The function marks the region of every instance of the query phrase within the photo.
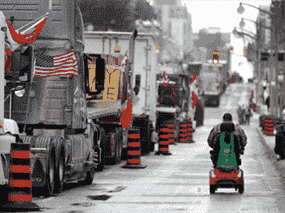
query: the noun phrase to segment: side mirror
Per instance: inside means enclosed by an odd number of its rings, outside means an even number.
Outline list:
[[[84,65],[85,79],[85,83],[86,93],[90,95],[96,95],[100,93],[104,89],[105,85],[105,80],[106,64],[105,59],[101,59],[101,55],[95,54],[84,54]]]
[[[141,82],[141,74],[140,76],[139,74],[135,76],[135,85],[134,89],[135,95],[139,95],[138,94],[140,90]]]
[[[21,47],[20,60],[20,64],[19,68],[20,70],[19,77],[19,81],[24,82],[30,82],[31,80],[31,75],[33,70],[34,62],[34,47],[31,45],[27,45],[29,46],[23,46]]]

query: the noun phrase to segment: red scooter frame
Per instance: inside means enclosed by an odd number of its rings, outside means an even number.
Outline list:
[[[226,170],[216,169],[217,168],[210,170],[210,194],[213,194],[219,188],[235,188],[236,191],[238,189],[241,194],[244,192],[244,183],[243,172],[242,170],[238,168],[237,170]]]

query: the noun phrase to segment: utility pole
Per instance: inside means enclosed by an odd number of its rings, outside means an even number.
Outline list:
[[[278,57],[277,54],[277,40],[276,42],[277,33],[276,35],[278,25],[281,17],[280,14],[280,2],[273,1],[271,5],[271,25],[273,29],[273,32],[271,32],[271,52],[269,60],[270,68],[270,74],[269,79],[270,85],[269,89],[270,93],[269,99],[270,97],[270,106],[269,111],[270,109],[270,114],[277,116],[277,103],[276,98],[277,100],[276,93],[276,81],[275,76],[277,62],[276,58]]]
[[[277,30],[279,31],[278,40],[279,48],[278,48],[280,55],[279,54],[275,57],[277,57],[277,69],[276,82],[278,82],[278,92],[277,90],[278,98],[277,97],[278,105],[278,117],[281,117],[282,115],[284,100],[284,71],[285,65],[284,61],[285,37],[284,32],[285,34],[284,26],[285,28],[285,17],[284,10],[285,0],[283,0],[281,1],[280,10],[280,16],[281,16],[279,25],[278,26],[279,29]],[[281,78],[281,79],[279,78],[280,76]]]
[[[256,63],[257,75],[258,81],[256,85],[256,103],[258,107],[258,113],[260,113],[261,109],[260,99],[262,90],[261,87],[260,83],[261,81],[261,66],[260,66],[262,62],[261,61],[261,45],[260,34],[261,28],[260,30],[259,20],[257,20],[256,24],[256,28],[257,32],[256,35],[257,39],[256,40],[257,44],[256,55]]]

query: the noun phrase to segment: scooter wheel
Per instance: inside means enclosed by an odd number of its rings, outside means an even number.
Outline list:
[[[214,194],[216,190],[216,186],[214,185],[210,185],[210,194]]]
[[[243,184],[239,186],[239,191],[237,191],[241,194],[243,194],[244,190],[244,185]]]

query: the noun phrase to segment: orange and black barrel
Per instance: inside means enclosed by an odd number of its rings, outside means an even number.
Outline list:
[[[140,134],[140,130],[135,128],[130,128],[128,131],[127,153],[127,157],[126,164],[121,168],[145,168],[146,166],[141,164],[141,151]]]
[[[265,133],[268,135],[273,135],[274,125],[274,123],[272,119],[266,119],[265,122]]]
[[[30,155],[31,151],[30,150],[30,144],[13,143],[11,144],[10,161],[9,181],[8,185],[9,189],[8,196],[8,203],[3,206],[2,209],[8,209],[35,210],[39,210],[40,208],[39,206],[32,202],[32,181],[31,174]]]
[[[180,131],[179,136],[179,142],[183,143],[187,142],[187,132],[188,126],[186,122],[184,121],[180,123],[180,129],[179,133]]]
[[[169,133],[168,124],[161,124],[159,128],[159,144],[158,151],[154,154],[159,155],[161,154],[166,155],[171,155],[171,153],[169,151],[169,135],[170,135]]]
[[[169,136],[168,142],[169,140],[169,145],[176,145],[174,136],[175,128],[173,123],[169,123],[167,124],[168,128]]]
[[[187,142],[191,143],[196,141],[193,140],[193,123],[190,119],[187,124]]]

